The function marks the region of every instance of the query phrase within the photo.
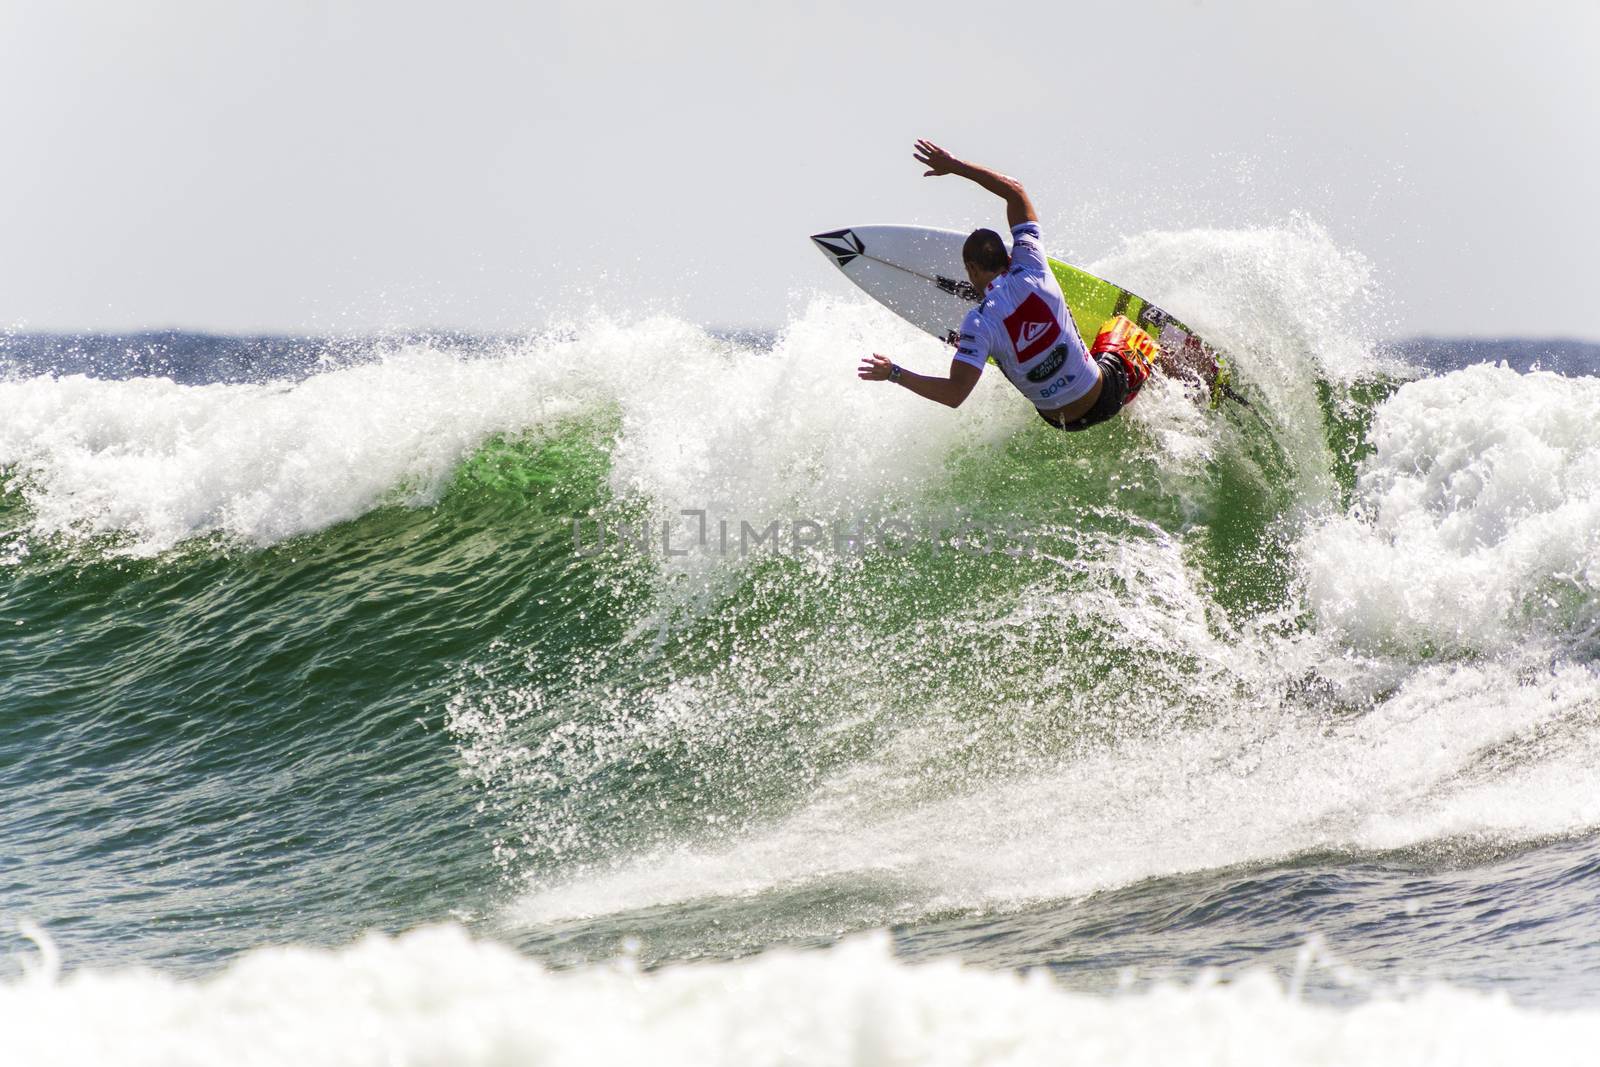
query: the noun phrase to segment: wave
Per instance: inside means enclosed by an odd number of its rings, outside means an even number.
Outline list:
[[[336,369],[293,383],[181,385],[163,377],[122,380],[44,376],[0,383],[0,400],[11,414],[0,432],[0,467],[28,510],[27,528],[35,538],[113,539],[116,553],[145,556],[167,551],[185,541],[217,534],[257,547],[325,529],[390,502],[416,506],[434,502],[457,465],[493,434],[526,430],[574,410],[585,377],[568,373],[566,390],[548,388],[581,354],[555,344],[544,359],[462,358],[452,353],[403,347],[374,362]]]
[[[63,981],[43,970],[0,986],[0,1016],[13,1062],[34,1065],[239,1062],[373,1064],[640,1063],[990,1064],[1057,1063],[1080,1056],[1107,1064],[1169,1061],[1384,1064],[1578,1062],[1600,1036],[1600,1015],[1592,1011],[1547,1012],[1519,1008],[1503,997],[1437,985],[1369,997],[1342,1009],[1303,1002],[1297,984],[1256,971],[1224,984],[1210,979],[1101,996],[1064,991],[1043,975],[988,972],[946,961],[911,964],[894,959],[884,935],[853,940],[817,953],[772,952],[737,962],[677,966],[647,973],[621,961],[554,972],[499,945],[470,940],[458,927],[434,927],[390,939],[375,935],[336,951],[289,948],[255,949],[206,982],[184,982],[142,970],[79,972]],[[1304,966],[1318,966],[1315,951],[1306,952]]]
[[[182,385],[167,377],[100,378],[46,374],[0,381],[8,419],[0,429],[0,471],[29,510],[28,527],[35,537],[111,538],[128,555],[156,555],[190,539],[219,535],[257,547],[323,530],[388,504],[420,506],[436,502],[459,465],[495,436],[524,434],[577,415],[604,415],[620,423],[609,460],[612,490],[650,500],[660,513],[718,505],[762,525],[781,514],[856,515],[924,492],[945,476],[951,455],[995,448],[1031,422],[1000,382],[990,382],[955,416],[906,394],[861,386],[850,371],[856,354],[887,346],[911,365],[943,371],[948,352],[875,304],[819,298],[768,347],[720,339],[681,321],[660,318],[631,323],[597,320],[464,353],[460,343],[402,342],[365,351],[342,345],[344,365],[280,381]],[[1323,479],[1327,469],[1314,383],[1329,375],[1352,373],[1349,331],[1307,329],[1334,316],[1365,285],[1361,262],[1340,257],[1317,228],[1302,224],[1292,230],[1153,235],[1101,267],[1182,307],[1199,306],[1196,324],[1231,350],[1275,417],[1277,436],[1319,442],[1298,459],[1298,474]],[[1218,431],[1174,391],[1155,390],[1131,413],[1161,446],[1149,452],[1159,464],[1193,470],[1216,457]],[[1222,307],[1244,309],[1230,316],[1205,314]],[[1299,287],[1267,283],[1280,278],[1301,279]]]
[[[957,910],[1008,908],[1089,894],[1150,878],[1319,853],[1366,854],[1464,840],[1522,843],[1600,826],[1585,767],[1595,750],[1593,664],[1531,641],[1534,616],[1574,639],[1593,626],[1583,585],[1546,611],[1552,584],[1589,565],[1584,528],[1590,444],[1583,443],[1584,392],[1506,431],[1494,394],[1564,389],[1561,383],[1480,367],[1406,384],[1337,315],[1366,285],[1365,264],[1337,253],[1314,226],[1285,231],[1171,235],[1098,267],[1177,306],[1184,293],[1203,309],[1189,319],[1240,354],[1241,374],[1267,402],[1268,423],[1194,419],[1192,407],[1158,393],[1129,420],[1128,436],[1040,453],[1016,447],[1019,426],[1000,410],[999,437],[967,452],[942,441],[943,472],[911,499],[926,509],[943,483],[960,483],[990,516],[1028,515],[1045,531],[1041,558],[1006,565],[1004,578],[922,555],[890,577],[838,562],[745,574],[718,595],[722,613],[667,650],[669,680],[537,696],[468,685],[451,705],[463,756],[490,796],[507,800],[506,866],[528,882],[506,918],[522,931],[610,915],[635,923],[659,906],[761,893],[776,907],[842,883],[879,887],[814,921],[853,929]],[[1474,573],[1450,541],[1465,506],[1459,490],[1409,506],[1407,479],[1500,469],[1479,503],[1487,523],[1520,526],[1483,604],[1451,604]],[[708,483],[728,487],[718,460],[703,455],[690,467],[636,466],[651,498],[686,506]],[[1529,459],[1499,445],[1507,432],[1563,440],[1568,460],[1540,463],[1545,516],[1517,486]],[[1460,633],[1467,618],[1495,639],[1456,645],[1478,655],[1434,663],[1440,632]],[[1407,505],[1451,531],[1432,538],[1396,537],[1390,524]],[[1204,292],[1245,311],[1206,322]],[[518,742],[551,721],[563,727],[534,746]],[[864,498],[880,499],[893,488],[862,477]],[[759,510],[770,499],[729,490],[739,504]],[[1495,598],[1541,610],[1480,610]],[[1423,456],[1448,457],[1431,476]],[[804,628],[786,612],[806,604]],[[796,919],[796,936],[820,931]]]
[[[372,756],[385,773],[466,775],[398,798],[339,859],[389,837],[436,857],[438,837],[491,853],[508,889],[492,908],[516,940],[562,938],[562,925],[597,918],[602,934],[714,924],[685,903],[758,897],[797,941],[957,911],[1019,908],[1167,875],[1323,853],[1420,852],[1451,841],[1526,842],[1600,827],[1595,700],[1593,384],[1477,366],[1410,382],[1362,336],[1367,267],[1308,223],[1269,230],[1148,235],[1096,269],[1155,298],[1231,352],[1253,406],[1208,414],[1156,383],[1120,421],[1088,436],[1051,433],[995,379],[956,414],[853,378],[854,356],[876,347],[917,368],[943,369],[949,353],[873,304],[817,298],[769,344],[724,339],[676,320],[598,321],[473,351],[405,343],[296,380],[205,385],[41,375],[0,381],[0,455],[15,618],[40,620],[25,653],[53,667],[74,635],[147,636],[113,701],[129,723],[178,721],[197,698],[223,707],[241,677],[290,724],[210,740],[246,767],[273,743],[316,750],[314,788],[341,795],[354,763],[341,714],[364,741],[411,722],[448,727]],[[801,551],[580,552],[566,521],[671,524],[679,546],[693,521],[752,528],[890,520],[938,528],[897,551],[824,542]],[[101,563],[73,601],[27,568],[62,545]],[[159,633],[195,544],[245,548],[207,555],[185,630]],[[946,519],[1029,531],[1028,552],[1011,553],[938,526]],[[171,563],[162,582],[143,582],[129,555]],[[478,800],[478,823],[461,819],[462,793]],[[431,829],[420,844],[394,826]]]

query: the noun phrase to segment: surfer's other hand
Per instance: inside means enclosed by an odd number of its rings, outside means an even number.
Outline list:
[[[891,371],[892,363],[888,358],[876,353],[874,353],[862,360],[858,370],[858,377],[863,380],[874,381],[888,380]]]
[[[920,138],[915,144],[914,159],[929,168],[923,176],[937,176],[951,173],[958,162],[950,153],[929,141]]]

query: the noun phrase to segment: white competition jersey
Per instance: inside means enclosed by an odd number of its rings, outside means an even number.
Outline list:
[[[980,304],[964,317],[955,358],[981,370],[991,356],[1011,383],[1040,410],[1055,410],[1087,394],[1099,376],[1075,327],[1061,289],[1040,248],[1040,228],[1035,221],[1012,226],[1013,244],[1010,269],[991,282]]]

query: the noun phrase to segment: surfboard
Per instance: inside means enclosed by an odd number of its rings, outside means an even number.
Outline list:
[[[812,235],[811,240],[860,288],[913,325],[952,345],[957,341],[961,320],[981,296],[968,281],[961,254],[966,233],[918,226],[885,224],[852,227]],[[1049,264],[1059,282],[1080,335],[1091,341],[1104,322],[1122,314],[1148,331],[1174,363],[1200,378],[1211,397],[1227,385],[1226,364],[1219,352],[1178,319],[1142,297],[1072,265],[1050,258]]]

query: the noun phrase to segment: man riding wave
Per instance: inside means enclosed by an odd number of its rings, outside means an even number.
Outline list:
[[[964,317],[948,378],[915,374],[875,352],[857,368],[860,379],[894,381],[922,397],[953,407],[959,407],[975,387],[989,358],[1051,425],[1076,432],[1112,418],[1135,395],[1148,374],[1150,357],[1156,354],[1146,335],[1131,323],[1110,342],[1103,333],[1092,355],[1079,335],[1059,283],[1043,254],[1037,214],[1025,190],[1017,180],[960,160],[930,141],[918,140],[913,158],[928,168],[924,176],[956,174],[1003,198],[1013,242],[1009,257],[1000,234],[987,228],[974,230],[963,245],[964,269],[981,302]]]

